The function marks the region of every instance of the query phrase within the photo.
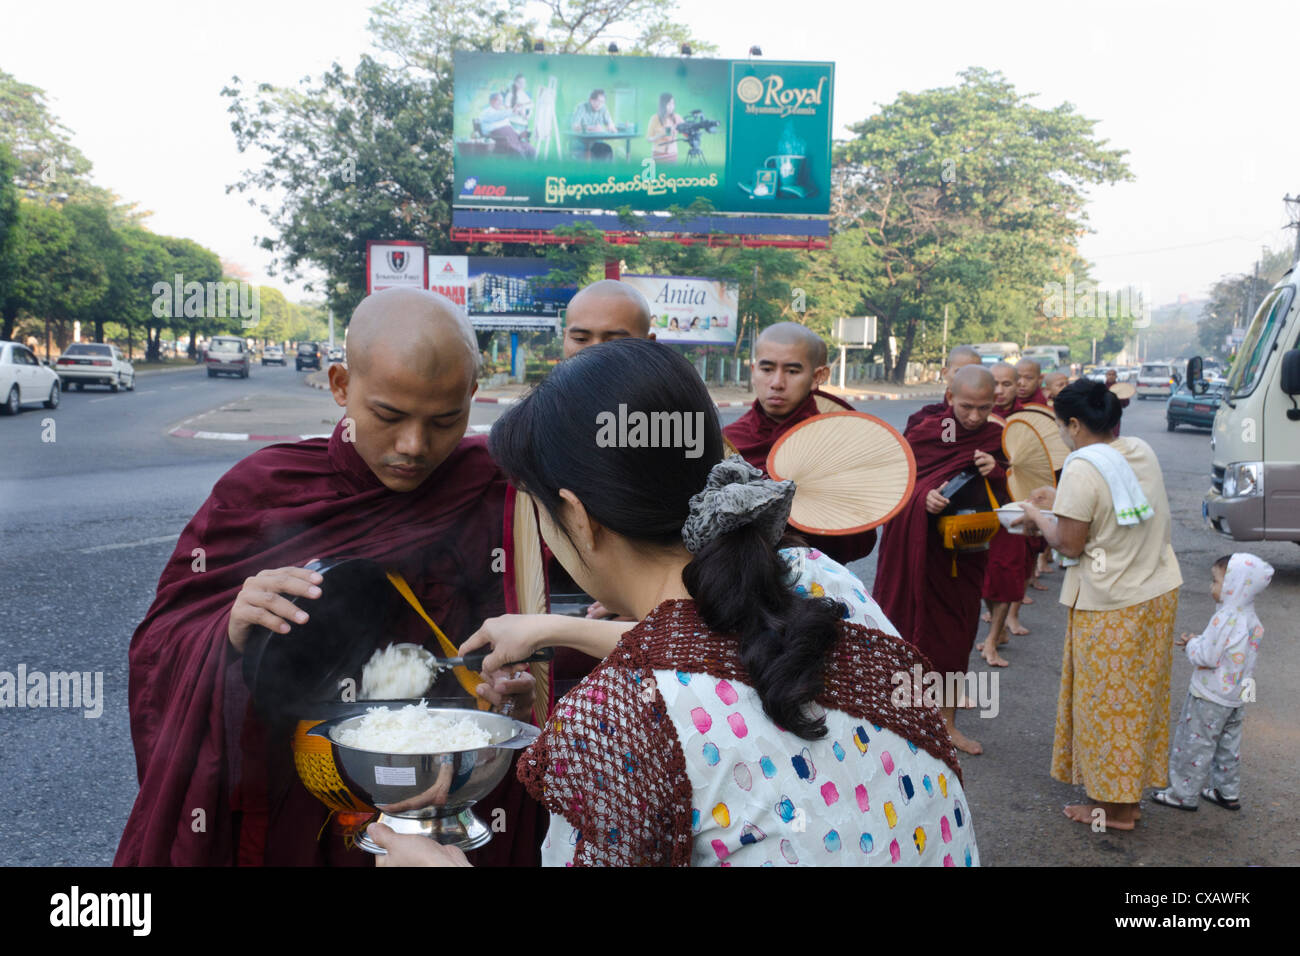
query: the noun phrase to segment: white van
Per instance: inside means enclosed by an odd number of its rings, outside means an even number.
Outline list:
[[[1300,279],[1293,266],[1265,297],[1247,330],[1227,379],[1226,390],[1215,417],[1211,441],[1212,464],[1211,487],[1203,502],[1203,517],[1215,530],[1237,541],[1286,540],[1300,542],[1300,407],[1295,396],[1300,395]],[[1188,365],[1189,382],[1199,360],[1193,358]]]

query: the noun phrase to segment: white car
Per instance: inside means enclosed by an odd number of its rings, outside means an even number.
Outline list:
[[[55,364],[55,368],[65,388],[72,385],[79,391],[86,385],[106,385],[115,393],[122,389],[133,390],[135,373],[132,364],[126,360],[116,345],[97,343],[75,343],[68,346]]]
[[[1148,363],[1141,366],[1136,382],[1137,393],[1140,399],[1145,399],[1151,396],[1166,398],[1172,395],[1181,381],[1181,376],[1170,363]]]
[[[34,353],[23,344],[7,341],[0,341],[0,402],[0,414],[16,415],[24,405],[41,404],[50,409],[57,408],[60,402],[61,388],[59,376],[49,367],[42,365]]]
[[[276,346],[267,346],[262,350],[261,363],[264,367],[268,364],[277,364],[283,367],[286,363],[283,348]]]
[[[338,347],[333,347],[328,350],[328,354],[327,361],[333,363],[344,363],[344,353],[342,348]]]

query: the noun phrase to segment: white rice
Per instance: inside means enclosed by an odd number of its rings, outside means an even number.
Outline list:
[[[335,730],[337,743],[363,750],[395,754],[429,754],[477,749],[491,745],[491,734],[470,717],[455,719],[431,712],[425,701],[398,709],[372,708],[351,728]]]
[[[423,697],[428,691],[439,668],[433,664],[429,655],[419,647],[391,645],[375,652],[365,666],[362,675],[360,700],[409,700]]]

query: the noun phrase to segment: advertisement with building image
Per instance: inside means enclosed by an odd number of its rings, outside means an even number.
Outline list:
[[[734,345],[736,340],[739,290],[737,283],[707,278],[624,274],[622,281],[636,288],[649,303],[652,314],[652,330],[659,342],[685,345]]]
[[[660,211],[706,198],[718,212],[816,217],[829,214],[833,64],[639,57],[477,53],[458,51],[455,55],[454,132],[455,146],[454,206],[463,209],[543,209]]]
[[[453,256],[430,255],[428,259],[429,289],[443,295],[465,308],[475,330],[534,331],[558,331],[562,313],[577,290],[575,286],[557,286],[545,280],[552,267],[546,259],[526,257]]]

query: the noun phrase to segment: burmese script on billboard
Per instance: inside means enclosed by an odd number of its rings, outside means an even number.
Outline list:
[[[832,99],[835,69],[832,63],[456,52],[455,59],[454,128],[455,150],[454,206],[475,209],[558,209],[659,211],[705,198],[721,213],[812,217],[827,215],[829,208]]]

